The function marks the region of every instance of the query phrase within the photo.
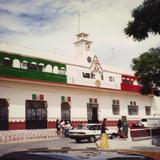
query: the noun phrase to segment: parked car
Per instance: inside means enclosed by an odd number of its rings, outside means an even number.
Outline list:
[[[155,116],[147,118],[143,118],[139,121],[144,125],[144,127],[154,128],[157,127],[160,127],[160,116],[157,117]]]
[[[69,135],[69,137],[73,139],[77,142],[79,143],[80,142],[83,140],[87,140],[92,143],[96,141],[96,140],[100,138],[101,133],[101,129],[102,125],[100,124],[83,124],[77,128],[73,129],[75,130],[70,130]],[[106,131],[107,135],[113,139],[114,137],[115,139],[117,135],[117,131],[114,129],[110,128],[106,128]]]
[[[131,129],[137,129],[146,128],[143,123],[139,122],[135,122],[137,123],[132,123],[130,126]]]

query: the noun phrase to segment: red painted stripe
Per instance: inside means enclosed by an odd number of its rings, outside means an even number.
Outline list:
[[[26,125],[25,121],[21,121],[17,122],[18,121],[12,122],[13,121],[9,122],[9,130],[13,130],[26,129]]]

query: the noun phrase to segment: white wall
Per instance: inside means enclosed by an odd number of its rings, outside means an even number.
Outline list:
[[[154,105],[157,111],[155,114],[160,116],[160,97],[158,97],[154,96],[153,98],[152,96],[153,101],[153,105]]]
[[[86,73],[91,73],[91,72],[90,68],[77,66],[71,65],[67,65],[67,83],[74,84],[76,84],[88,86],[96,86],[95,83],[95,82],[98,78],[99,81],[100,79],[101,85],[100,87],[105,88],[117,89],[120,90],[121,88],[121,83],[122,79],[120,74],[117,74],[108,72],[104,72],[103,74],[104,80],[102,80],[97,77],[94,79],[84,78],[83,76],[83,72]],[[114,82],[110,82],[109,80],[109,76],[115,77],[114,78]],[[99,74],[99,75],[101,74],[97,73],[95,74]]]
[[[8,98],[10,106],[9,107],[9,114],[10,120],[25,120],[25,100],[32,100],[32,94],[43,94],[45,99],[48,103],[48,120],[54,120],[61,117],[61,96],[71,96],[71,120],[87,120],[87,103],[89,102],[89,98],[97,98],[99,105],[99,110],[98,114],[99,116],[99,120],[101,120],[105,117],[108,119],[116,119],[120,118],[120,116],[124,115],[128,115],[128,109],[127,107],[130,103],[130,101],[135,101],[139,107],[139,116],[128,116],[128,119],[139,119],[145,116],[145,106],[152,106],[151,98],[148,96],[143,96],[139,94],[113,91],[103,91],[91,89],[84,89],[61,87],[33,84],[28,84],[18,83],[14,82],[0,81],[0,98]],[[112,99],[120,99],[120,115],[115,117],[112,113]],[[152,108],[154,113],[157,111],[154,105]]]

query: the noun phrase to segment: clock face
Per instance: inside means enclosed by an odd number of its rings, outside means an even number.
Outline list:
[[[92,59],[89,55],[87,58],[88,63],[91,63]]]
[[[85,48],[88,52],[90,49],[90,44],[86,42],[85,44]]]
[[[99,87],[101,86],[101,82],[98,80],[96,80],[95,83],[96,86]]]

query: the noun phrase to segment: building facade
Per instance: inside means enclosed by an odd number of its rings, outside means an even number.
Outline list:
[[[100,121],[104,118],[107,118],[107,122],[110,127],[116,125],[118,119],[122,116],[126,116],[129,122],[134,122],[139,120],[143,117],[149,117],[158,112],[152,95],[145,96],[140,94],[139,91],[140,87],[137,82],[137,78],[130,72],[112,68],[105,66],[101,63],[97,56],[93,54],[91,48],[92,42],[88,40],[88,34],[84,33],[79,33],[77,36],[77,40],[75,43],[75,54],[76,58],[72,61],[68,62],[64,60],[53,59],[48,59],[46,55],[34,56],[34,53],[12,46],[8,46],[5,44],[0,44],[0,123],[0,130],[17,129],[28,129],[51,128],[55,127],[55,123],[56,119],[70,120],[74,126],[78,125],[80,123],[95,123]]]

